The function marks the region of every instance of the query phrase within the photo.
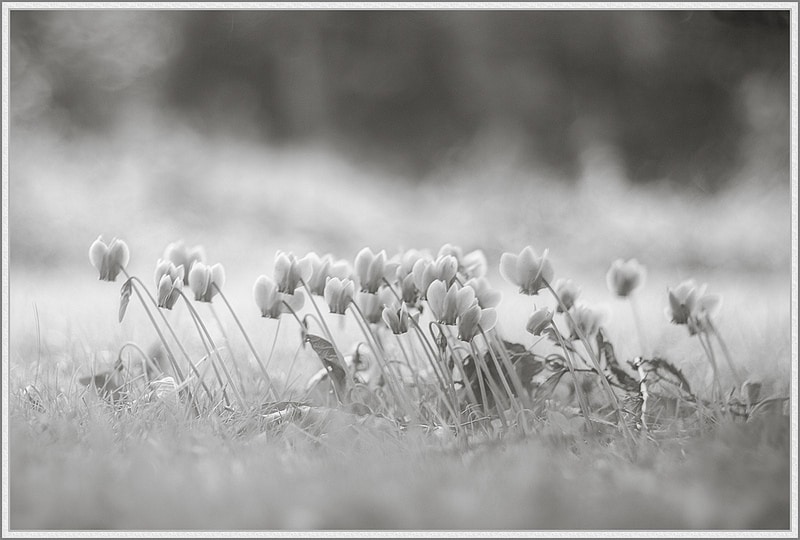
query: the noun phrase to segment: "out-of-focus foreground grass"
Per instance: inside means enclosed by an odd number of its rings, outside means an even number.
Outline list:
[[[60,140],[44,132],[18,132],[11,144],[10,213],[10,418],[11,526],[15,528],[346,528],[432,529],[781,528],[789,525],[789,429],[782,420],[725,427],[699,439],[676,438],[643,447],[632,462],[622,448],[584,444],[553,426],[545,436],[522,443],[501,443],[460,456],[426,433],[401,439],[356,429],[317,445],[303,434],[270,441],[262,435],[240,439],[213,421],[188,423],[161,412],[138,417],[115,415],[96,402],[83,402],[75,378],[107,363],[126,340],[147,344],[155,337],[136,307],[121,326],[117,321],[118,286],[99,282],[86,256],[89,245],[98,235],[122,237],[131,247],[130,270],[148,283],[166,244],[178,239],[205,246],[210,262],[221,262],[227,270],[226,293],[261,350],[267,350],[276,325],[257,316],[250,289],[258,274],[270,274],[276,249],[302,254],[311,250],[350,259],[365,245],[391,253],[411,247],[436,251],[444,242],[486,251],[492,283],[505,293],[499,310],[501,330],[510,338],[531,345],[523,325],[538,299],[518,296],[496,273],[500,253],[528,245],[549,250],[558,276],[573,278],[583,286],[586,301],[605,303],[613,314],[608,331],[623,360],[638,354],[630,313],[605,290],[605,272],[613,259],[635,257],[650,270],[640,301],[653,351],[677,363],[702,388],[711,384],[698,344],[665,320],[666,288],[692,276],[726,298],[718,324],[741,366],[766,383],[764,392],[787,395],[790,367],[790,201],[788,183],[774,180],[775,171],[747,172],[730,189],[713,197],[671,190],[665,185],[634,189],[618,179],[609,149],[587,149],[584,176],[571,186],[522,168],[508,139],[463,153],[469,157],[421,182],[388,176],[340,159],[323,146],[272,148],[195,133],[176,124],[142,116],[110,137]],[[15,392],[35,380],[52,398],[48,414],[33,412]],[[296,350],[299,336],[286,320],[276,354],[277,371]],[[308,375],[318,367],[307,351],[297,368]]]

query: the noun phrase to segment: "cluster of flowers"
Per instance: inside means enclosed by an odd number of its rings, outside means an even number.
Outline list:
[[[282,314],[302,309],[305,301],[303,292],[323,298],[332,314],[344,314],[350,304],[355,303],[370,323],[384,322],[395,335],[408,332],[411,314],[419,316],[423,300],[427,302],[434,320],[442,324],[457,327],[459,340],[470,341],[482,331],[495,327],[501,293],[491,287],[486,277],[487,261],[481,249],[466,253],[456,246],[445,243],[435,257],[426,252],[412,249],[391,258],[383,250],[377,253],[365,247],[358,253],[352,265],[347,260],[336,260],[329,254],[322,256],[312,252],[301,258],[279,250],[275,259],[273,277],[262,275],[257,278],[253,290],[255,302],[263,318],[279,318]],[[608,318],[604,311],[578,301],[581,290],[572,279],[559,279],[552,283],[554,271],[546,250],[541,256],[528,245],[519,254],[503,253],[498,270],[505,280],[518,287],[521,294],[535,295],[552,284],[552,291],[558,302],[554,313],[569,312],[570,337],[576,339],[581,332],[586,336],[593,336]],[[180,241],[169,244],[156,264],[155,279],[159,307],[171,310],[185,286],[191,290],[196,301],[209,302],[225,284],[225,273],[222,264],[206,265],[203,246],[188,247]],[[686,325],[691,335],[706,331],[721,305],[721,296],[706,294],[706,285],[698,286],[691,278],[668,290],[667,320],[678,325]],[[89,257],[101,280],[115,281],[120,272],[124,273],[130,257],[126,242],[115,238],[107,245],[100,236],[90,247]],[[621,260],[613,262],[607,273],[607,286],[612,293],[623,298],[631,295],[644,284],[647,269],[635,259]],[[531,334],[539,335],[550,325],[554,311],[542,307],[529,317],[526,327]]]
[[[486,331],[493,327],[497,317],[494,309],[500,301],[500,293],[492,289],[484,276],[487,268],[485,256],[480,250],[464,254],[460,248],[447,244],[440,249],[436,257],[417,250],[411,250],[390,259],[384,250],[376,253],[368,248],[362,249],[356,256],[352,265],[346,260],[336,260],[330,255],[321,256],[312,252],[299,259],[290,253],[280,252],[276,254],[273,278],[263,275],[257,278],[254,288],[255,301],[263,317],[276,318],[283,313],[300,309],[305,301],[302,288],[307,294],[322,297],[331,313],[343,315],[350,305],[355,305],[369,323],[376,324],[382,320],[395,335],[408,332],[411,317],[420,315],[423,300],[427,301],[434,319],[442,324],[458,327],[460,339],[470,342],[479,332],[478,325]]]

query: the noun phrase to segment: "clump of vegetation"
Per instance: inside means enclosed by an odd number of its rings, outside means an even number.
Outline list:
[[[127,270],[129,251],[124,241],[115,238],[108,247],[100,237],[90,248],[90,259],[104,282],[123,276],[118,319],[123,320],[133,293],[148,316],[168,361],[160,366],[137,344],[125,343],[112,369],[80,380],[120,408],[169,399],[191,417],[219,416],[239,426],[287,424],[335,412],[357,424],[372,420],[399,433],[414,430],[439,433],[465,450],[475,441],[532,436],[548,422],[583,422],[576,438],[620,437],[632,453],[641,440],[655,437],[678,421],[683,428],[705,429],[725,421],[746,421],[760,410],[788,400],[784,397],[761,397],[759,381],[744,380],[714,322],[722,297],[705,293],[707,288],[689,279],[668,290],[667,321],[686,327],[690,338],[696,336],[715,376],[711,396],[701,396],[673,362],[648,354],[635,293],[645,284],[646,268],[635,260],[612,262],[607,274],[609,292],[631,303],[641,354],[621,364],[607,335],[608,315],[600,308],[580,301],[580,287],[570,279],[557,279],[546,249],[541,255],[531,247],[500,257],[499,273],[522,294],[541,300],[528,318],[518,323],[540,339],[529,347],[505,340],[496,327],[502,295],[486,280],[488,261],[480,249],[466,254],[457,246],[446,244],[435,254],[414,249],[391,256],[364,247],[351,262],[311,253],[301,257],[280,251],[276,254],[272,276],[257,276],[253,289],[256,315],[275,321],[290,316],[299,328],[298,343],[314,350],[321,370],[307,381],[299,398],[285,386],[279,390],[269,372],[274,346],[264,360],[223,292],[226,275],[222,264],[207,264],[202,246],[190,248],[179,242],[170,244],[156,264],[154,291]],[[223,354],[195,304],[211,304],[218,297],[229,311],[257,368],[254,385],[243,383],[240,358]],[[179,336],[164,313],[183,301],[205,355],[192,355],[187,336]],[[332,322],[355,325],[363,338],[349,355],[329,327]],[[726,390],[720,383],[718,357],[720,350],[738,384]],[[223,324],[212,307],[210,311],[226,337]]]

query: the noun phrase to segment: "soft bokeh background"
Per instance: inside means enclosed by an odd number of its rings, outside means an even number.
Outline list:
[[[264,357],[278,334],[271,376],[300,384],[320,366],[312,350],[301,350],[297,325],[259,318],[250,290],[258,274],[272,274],[274,251],[331,253],[351,261],[360,248],[437,250],[445,241],[487,254],[490,281],[505,294],[498,310],[502,336],[531,346],[535,339],[523,330],[527,316],[546,297],[522,297],[497,274],[499,255],[528,246],[549,251],[557,276],[576,279],[586,300],[611,314],[606,329],[623,365],[637,354],[660,354],[681,368],[699,395],[710,395],[711,373],[699,343],[665,319],[666,289],[691,276],[725,298],[717,323],[739,367],[764,384],[762,396],[791,396],[791,243],[789,35],[788,12],[501,10],[461,11],[169,11],[76,9],[11,11],[9,151],[10,323],[11,525],[17,528],[415,528],[783,528],[790,514],[788,425],[735,424],[696,440],[681,434],[652,446],[632,463],[615,443],[575,450],[549,422],[523,445],[488,445],[483,452],[454,455],[427,439],[405,438],[398,448],[346,431],[319,447],[301,438],[227,437],[214,414],[205,423],[117,412],[92,401],[78,379],[109,367],[126,341],[149,347],[156,335],[134,298],[121,325],[117,320],[120,283],[99,282],[86,254],[97,236],[124,238],[132,250],[129,270],[150,285],[157,258],[175,240],[204,245],[210,262],[226,266],[225,292]],[[637,295],[648,343],[640,347],[629,306],[606,290],[605,273],[613,259],[632,257],[648,266],[647,284]],[[243,369],[250,355],[218,298],[211,304],[227,325],[232,364]],[[196,359],[203,354],[183,304],[167,314]],[[330,316],[336,342],[346,350],[359,338],[351,320]],[[37,414],[21,390],[28,385],[49,398],[47,413]],[[197,305],[220,344],[209,305]],[[723,366],[722,383],[729,389],[734,381]]]
[[[116,323],[116,287],[99,282],[87,259],[88,246],[99,235],[124,238],[132,248],[131,271],[148,280],[166,244],[178,239],[205,246],[210,261],[226,265],[228,296],[250,325],[260,325],[249,292],[257,274],[270,273],[277,248],[300,254],[313,250],[351,260],[364,245],[393,252],[412,247],[436,250],[445,242],[486,251],[494,284],[507,292],[500,319],[510,336],[527,340],[519,314],[531,310],[531,299],[519,299],[495,272],[501,252],[549,248],[558,275],[581,281],[588,301],[607,302],[612,312],[624,309],[605,292],[604,273],[613,259],[636,257],[650,269],[642,310],[656,336],[672,331],[663,318],[666,288],[692,276],[726,297],[722,329],[736,340],[742,330],[776,329],[788,361],[791,209],[789,163],[789,12],[769,11],[383,11],[169,11],[77,9],[11,12],[9,217],[12,337],[42,333],[79,340],[90,351],[150,332],[146,327],[121,327]],[[26,351],[12,348],[12,358],[25,360]],[[731,344],[746,352],[746,340]]]

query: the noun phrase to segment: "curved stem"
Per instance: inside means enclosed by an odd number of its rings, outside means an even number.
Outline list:
[[[638,302],[636,301],[635,294],[631,294],[628,298],[631,309],[643,357],[649,357],[649,349],[643,328],[642,322],[638,306]]]
[[[741,390],[744,381],[743,380],[740,373],[733,363],[731,354],[727,346],[716,327],[712,322],[710,317],[707,317],[706,322],[716,338],[723,352],[723,355],[726,360],[738,387]]]
[[[301,285],[305,291],[308,296],[311,303],[316,311],[319,318],[319,321],[324,329],[330,342],[333,343],[333,336],[322,313],[312,295],[305,281],[301,279],[300,281]]]
[[[132,276],[128,276],[127,272],[123,268],[122,273],[134,282],[139,284],[154,305],[161,318],[184,357],[203,387],[209,398],[213,402],[212,394],[192,361],[190,356],[184,347],[173,328],[162,311],[157,306],[157,302],[147,288],[138,277]],[[159,336],[167,351],[168,356],[173,366],[173,370],[177,368],[176,375],[180,378],[184,378],[163,337],[159,331]],[[137,294],[144,305],[142,297],[137,290]],[[151,322],[154,320],[151,316]]]
[[[547,280],[543,280],[545,285],[561,307],[565,315],[571,322],[572,326],[583,343],[594,367],[597,371],[602,384],[617,414],[617,418],[618,424],[631,441],[633,437],[624,419],[619,401],[616,395],[610,385],[606,377],[602,375],[603,371],[599,361],[592,348],[591,344],[581,328],[576,322],[558,294]]]
[[[352,298],[347,307],[350,307],[354,317],[374,354],[381,370],[398,404],[402,403],[410,413],[412,409],[406,395],[402,390],[402,386],[398,382],[394,372],[390,372],[386,359],[385,352],[370,329],[362,311]]]
[[[246,405],[238,389],[233,381],[227,368],[208,330],[199,315],[191,304],[191,302],[187,296],[181,291],[179,291],[180,296],[183,298],[188,308],[194,316],[196,321],[202,329],[206,336],[222,368],[238,402],[242,409],[242,411],[246,410]]]
[[[202,329],[197,319],[196,313],[190,310],[190,315],[197,331],[204,349],[207,357],[216,377],[222,392],[224,402],[226,406],[230,406],[230,401],[226,389],[226,385],[223,380],[215,361],[213,359],[211,348]]]
[[[227,333],[212,303],[210,302],[203,302],[208,305],[209,310],[211,313],[222,336],[223,342],[227,347],[229,358],[230,356],[230,361],[237,376],[239,382],[239,386],[244,392],[245,384],[238,362],[233,354]]]
[[[498,374],[498,378],[500,379],[503,389],[508,397],[510,406],[517,415],[522,413],[522,409],[517,398],[515,396],[501,367],[497,356],[493,350],[483,329],[478,325],[479,331],[483,337],[484,341],[487,345],[488,351]],[[511,377],[511,372],[515,372],[512,365],[508,376]],[[524,426],[523,427],[523,432],[527,432]],[[481,361],[487,364],[484,360]]]
[[[565,354],[565,358],[567,366],[573,379],[576,395],[585,420],[586,426],[590,433],[594,433],[594,427],[590,415],[590,408],[587,400],[576,374],[572,359],[572,353],[566,346],[565,340],[553,322],[551,320],[550,325],[558,339]],[[602,374],[598,375],[602,378],[604,378]]]
[[[272,395],[273,398],[277,400],[270,376],[268,374],[266,367],[238,317],[226,297],[215,283],[211,283],[227,307],[239,329],[242,334],[260,369],[267,385],[267,392]],[[274,342],[273,344],[273,351],[274,349]]]

